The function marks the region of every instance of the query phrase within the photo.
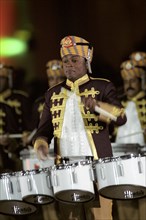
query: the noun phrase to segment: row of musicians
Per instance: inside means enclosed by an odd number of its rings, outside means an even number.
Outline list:
[[[40,97],[36,99],[32,105],[29,95],[23,91],[13,89],[13,73],[14,71],[12,67],[0,63],[0,80],[1,84],[0,89],[0,150],[1,154],[0,161],[0,170],[2,171],[6,170],[10,168],[15,171],[16,170],[21,169],[21,162],[19,162],[19,152],[31,142],[34,132],[38,125],[45,99],[45,95]],[[143,79],[143,75],[146,64],[145,60],[143,58],[146,54],[142,52],[138,53],[134,53],[136,60],[139,54],[139,66],[136,61],[130,60],[124,61],[121,66],[121,75],[123,79],[123,91],[119,95],[121,99],[122,103],[125,108],[128,120],[127,124],[117,129],[109,126],[109,130],[111,135],[111,142],[122,143],[137,143],[143,146],[145,145],[146,136],[145,132],[146,122],[146,106],[145,83]],[[63,71],[62,62],[59,60],[50,60],[46,65],[46,71],[48,82],[48,89],[66,79]],[[10,161],[7,163],[6,157]],[[133,121],[136,124],[133,127]]]

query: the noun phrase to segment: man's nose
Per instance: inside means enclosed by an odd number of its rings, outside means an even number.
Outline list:
[[[67,65],[68,66],[73,66],[73,62],[70,60],[68,60]]]

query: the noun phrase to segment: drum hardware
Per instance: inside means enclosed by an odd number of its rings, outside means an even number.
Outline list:
[[[22,196],[23,201],[24,201],[31,204],[40,205],[49,204],[53,202],[54,201],[54,197],[53,192],[50,174],[50,168],[43,168],[37,170],[37,169],[25,171],[21,171],[19,177],[20,184],[21,188]]]
[[[111,143],[112,146],[113,156],[116,156],[114,157],[120,156],[132,154],[137,154],[141,153],[141,146],[138,144],[130,144],[132,143],[128,144],[123,144]]]
[[[22,159],[23,170],[30,170],[43,168],[53,166],[54,164],[55,156],[54,158],[54,153],[53,149],[50,149],[49,151],[48,160],[43,161],[38,159],[36,153],[32,147],[33,146],[29,146],[29,148],[28,149],[24,149],[19,153],[20,159],[21,161]]]
[[[56,200],[59,200],[65,202],[72,203],[76,203],[87,202],[93,199],[94,197],[94,184],[93,186],[94,176],[91,161],[87,160],[82,160],[84,161],[69,161],[66,163],[56,165],[52,166],[51,172],[51,176],[53,188],[54,195]]]
[[[140,198],[146,196],[146,157],[142,155],[138,155],[130,154],[131,155],[126,155],[118,157],[112,157],[100,159],[95,162],[96,171],[98,186],[99,194],[104,197],[111,199],[131,199]]]
[[[125,135],[117,137],[121,139],[122,138],[128,137],[139,134],[144,133],[144,130],[139,131],[135,132]]]
[[[36,207],[23,201],[22,202],[21,190],[19,181],[18,172],[14,172],[12,173],[4,173],[0,174],[0,212],[1,214],[12,215],[28,215],[33,213],[36,212]]]
[[[86,161],[87,164],[88,162],[91,163],[92,162],[94,157],[92,156],[73,156],[71,157],[61,157],[59,160],[59,164],[70,164],[72,162],[73,163],[82,161]]]

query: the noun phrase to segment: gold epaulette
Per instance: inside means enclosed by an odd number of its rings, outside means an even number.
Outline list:
[[[103,78],[96,78],[90,77],[90,79],[95,80],[99,80],[108,82],[112,82],[110,80]]]

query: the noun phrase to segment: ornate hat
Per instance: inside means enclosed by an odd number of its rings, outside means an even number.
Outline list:
[[[64,74],[62,62],[63,61],[55,59],[53,60],[48,61],[46,65],[47,71],[47,76],[55,76],[53,75],[62,76],[66,76]]]
[[[62,58],[66,55],[70,54],[74,55],[78,55],[83,57],[87,60],[88,66],[88,70],[91,74],[91,69],[90,64],[92,60],[93,56],[93,48],[89,42],[84,39],[80,37],[74,36],[65,36],[61,41],[61,47],[60,51],[61,57]]]
[[[136,62],[136,65],[140,67],[146,67],[146,53],[144,52],[134,52],[130,55],[130,59]]]
[[[137,77],[142,78],[143,73],[144,75],[144,70],[142,68],[138,67],[137,68],[137,64],[136,61],[132,60],[126,60],[128,61],[124,61],[121,65],[120,68],[121,66],[121,75],[123,79],[128,79],[129,77],[133,77],[133,78]]]

